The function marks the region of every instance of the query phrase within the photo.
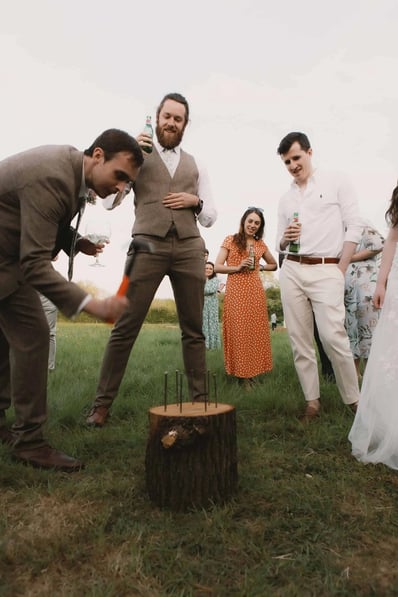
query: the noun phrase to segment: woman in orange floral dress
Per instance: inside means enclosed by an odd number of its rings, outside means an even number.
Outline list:
[[[241,219],[238,233],[228,236],[223,242],[215,263],[215,272],[228,274],[225,292],[223,315],[223,335],[225,367],[227,374],[237,377],[247,388],[253,384],[255,376],[272,370],[272,358],[269,326],[265,292],[259,276],[259,262],[261,257],[266,263],[261,268],[272,272],[277,269],[277,263],[263,240],[265,222],[262,209],[251,207],[246,210]],[[254,269],[250,269],[252,265],[252,259],[249,255],[251,248],[254,252]]]

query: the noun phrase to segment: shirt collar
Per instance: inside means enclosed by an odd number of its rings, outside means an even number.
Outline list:
[[[181,150],[180,146],[181,145],[177,146],[171,150],[167,150],[162,146],[159,143],[155,138],[153,142],[158,152],[158,153],[162,153],[165,150],[166,152],[169,151],[172,153],[175,153],[178,157],[180,154]]]
[[[309,177],[307,181],[307,184],[305,188],[307,188],[316,182],[317,178],[318,172],[315,168],[312,173]],[[292,188],[300,190],[300,188],[296,181],[294,179],[291,184],[291,186]]]

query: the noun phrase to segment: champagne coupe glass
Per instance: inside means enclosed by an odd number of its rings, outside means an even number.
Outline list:
[[[105,220],[101,220],[91,220],[87,221],[85,228],[85,237],[93,243],[96,244],[101,243],[105,243],[109,242],[111,233],[110,223]],[[104,267],[105,265],[100,262],[98,253],[95,256],[95,262],[89,265],[96,267]]]

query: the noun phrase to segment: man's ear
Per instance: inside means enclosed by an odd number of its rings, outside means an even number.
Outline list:
[[[97,161],[98,162],[104,159],[104,153],[103,149],[99,147],[95,147],[92,155],[93,159]]]

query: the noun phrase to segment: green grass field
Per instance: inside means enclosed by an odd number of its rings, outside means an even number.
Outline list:
[[[128,596],[219,597],[398,595],[398,501],[398,475],[384,466],[363,466],[351,457],[347,435],[354,416],[341,402],[334,384],[322,384],[323,415],[318,423],[305,427],[297,421],[304,403],[294,369],[286,332],[272,334],[274,369],[249,392],[244,392],[224,374],[222,352],[208,352],[208,367],[217,377],[219,401],[237,406],[239,489],[234,499],[222,506],[182,513],[160,510],[151,504],[146,493],[144,460],[148,430],[148,408],[162,404],[164,372],[182,368],[179,334],[177,326],[145,325],[132,353],[128,369],[108,425],[102,429],[88,429],[83,422],[94,395],[102,354],[110,330],[105,324],[59,324],[57,368],[49,377],[49,417],[46,434],[53,445],[85,461],[86,470],[73,474],[39,471],[13,462],[6,447],[0,446],[0,596],[72,596],[113,597]]]

